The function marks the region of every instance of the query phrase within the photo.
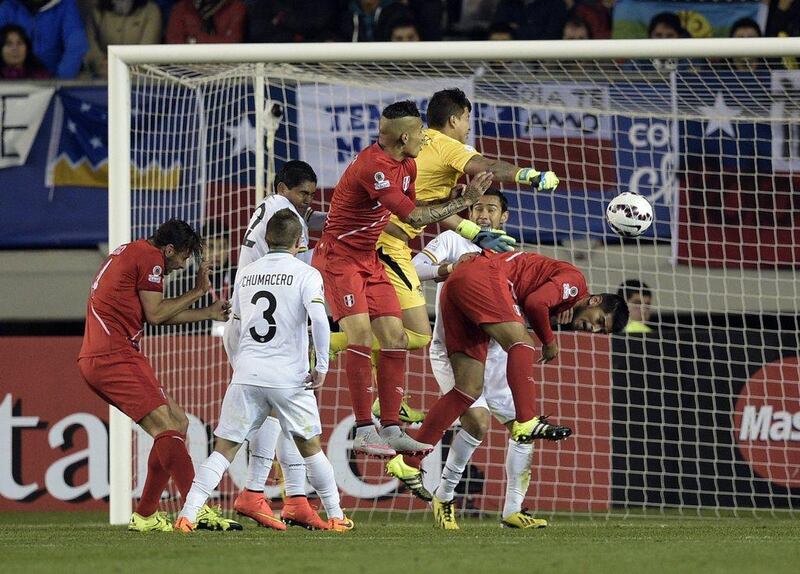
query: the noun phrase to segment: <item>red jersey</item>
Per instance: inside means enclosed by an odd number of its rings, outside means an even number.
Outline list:
[[[378,237],[387,224],[391,212],[403,220],[415,209],[415,182],[417,170],[414,158],[406,158],[401,161],[394,160],[376,143],[360,152],[347,168],[335,187],[323,233],[323,240],[344,242],[350,248],[374,252]]]
[[[138,295],[139,291],[163,291],[163,275],[166,263],[163,253],[146,240],[141,239],[119,247],[109,255],[94,278],[88,299],[84,338],[79,357],[93,357],[112,353],[121,349],[139,348],[139,340],[142,336],[144,323],[144,311]]]
[[[532,328],[543,344],[550,344],[555,338],[550,323],[550,317],[572,307],[576,301],[586,296],[588,292],[584,275],[572,264],[530,252],[515,252],[511,253],[487,254],[489,258],[501,262],[501,268],[506,276],[514,298],[522,308]]]

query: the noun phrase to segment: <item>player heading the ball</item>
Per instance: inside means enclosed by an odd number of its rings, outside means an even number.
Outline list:
[[[572,264],[529,252],[493,254],[484,253],[458,265],[445,283],[441,294],[440,309],[444,327],[446,349],[454,372],[455,386],[433,405],[418,433],[417,439],[435,444],[454,420],[463,415],[482,394],[484,385],[484,372],[489,341],[494,339],[507,353],[506,378],[514,401],[515,417],[511,427],[512,438],[518,443],[528,443],[535,439],[562,440],[571,434],[570,428],[549,423],[546,417],[538,416],[533,370],[535,344],[525,324],[525,318],[543,345],[539,362],[547,363],[558,357],[559,349],[551,325],[551,318],[573,309],[572,329],[594,333],[615,333],[623,330],[628,320],[628,309],[624,299],[615,294],[589,294],[583,274]],[[422,485],[419,458],[397,456],[386,465],[388,473],[403,481],[415,495],[428,501],[433,497]]]
[[[376,242],[392,214],[415,227],[421,227],[456,214],[474,203],[490,185],[493,176],[487,172],[478,174],[460,196],[436,205],[417,206],[415,188],[417,169],[414,159],[421,151],[425,138],[420,112],[413,101],[400,101],[385,107],[380,118],[378,141],[360,152],[344,172],[334,191],[323,234],[315,249],[312,264],[322,273],[328,303],[334,319],[338,321],[347,337],[345,370],[357,427],[353,448],[357,451],[380,456],[393,456],[396,452],[425,453],[433,447],[429,444],[413,440],[400,428],[398,413],[403,395],[408,338],[403,328],[402,314],[396,293],[377,255]],[[373,332],[379,343],[377,381],[381,410],[381,432],[377,432],[372,422],[371,357]]]

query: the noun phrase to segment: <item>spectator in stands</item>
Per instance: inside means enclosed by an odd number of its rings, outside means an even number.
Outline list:
[[[442,23],[444,14],[444,2],[427,0],[399,0],[408,6],[411,11],[413,19],[420,36],[423,41],[442,41],[443,33]]]
[[[593,39],[607,39],[611,38],[612,21],[612,10],[615,0],[565,0],[571,14],[580,18],[585,22],[590,33],[589,37]]]
[[[619,286],[617,295],[624,298],[627,302],[630,314],[628,323],[625,329],[625,333],[650,333],[654,330],[648,324],[651,317],[652,292],[646,284],[638,280],[626,280]]]
[[[33,52],[51,74],[59,78],[74,78],[79,74],[82,60],[88,49],[88,42],[78,8],[75,0],[4,0],[0,5],[0,27],[9,24],[18,24],[32,40]]]
[[[732,26],[729,34],[731,38],[755,38],[763,36],[761,30],[756,22],[750,18],[741,18],[735,22]],[[756,58],[734,58],[732,61],[733,70],[751,72],[763,66],[763,60]]]
[[[114,44],[158,44],[161,40],[161,13],[157,5],[149,0],[100,0],[92,13],[87,29],[90,48],[86,58],[87,66],[94,76],[103,78],[107,77],[107,46]]]
[[[338,4],[336,0],[275,0],[269,3],[262,0],[246,0],[248,28],[247,37],[249,42],[267,43],[282,42],[324,41],[328,39],[332,25],[337,15]]]
[[[573,14],[565,22],[562,35],[562,39],[567,40],[583,40],[592,39],[592,34],[586,22],[579,16]]]
[[[388,27],[393,20],[413,18],[413,13],[405,4],[391,0],[351,0],[348,9],[342,14],[339,25],[339,36],[342,41],[359,42],[369,42],[389,39]]]
[[[389,32],[389,41],[394,42],[415,42],[421,40],[417,26],[414,20],[410,19],[401,19],[392,23]]]
[[[516,38],[524,40],[552,40],[561,39],[564,26],[567,16],[567,7],[564,0],[499,0],[494,19],[495,24],[503,23],[514,29]]]
[[[31,41],[22,27],[14,24],[9,24],[0,28],[0,78],[5,80],[24,79],[45,79],[53,77],[33,53]]]
[[[652,39],[666,39],[687,38],[690,36],[681,23],[680,19],[676,14],[669,12],[662,12],[653,17],[650,22],[648,28],[648,37]]]
[[[766,28],[766,36],[800,36],[800,0],[770,0],[768,18]]]
[[[509,41],[515,39],[514,29],[507,24],[501,23],[495,23],[490,26],[487,33],[487,40],[492,41]]]
[[[171,11],[165,35],[165,42],[173,44],[216,43],[235,43],[244,41],[246,20],[246,8],[243,0],[180,0]]]

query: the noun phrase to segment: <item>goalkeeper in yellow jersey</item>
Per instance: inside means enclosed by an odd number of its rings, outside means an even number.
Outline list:
[[[448,199],[462,175],[474,176],[486,170],[493,174],[493,182],[514,183],[529,185],[538,190],[554,191],[560,181],[553,171],[539,171],[532,167],[519,167],[503,160],[486,158],[471,146],[466,144],[471,125],[471,103],[461,89],[452,88],[435,92],[428,103],[427,116],[428,127],[425,131],[427,142],[416,159],[417,168],[416,193],[417,203],[438,203]],[[379,257],[398,295],[403,315],[403,323],[407,334],[409,350],[424,348],[431,342],[431,331],[426,304],[419,279],[411,261],[412,257],[409,241],[422,233],[425,228],[415,228],[392,215],[376,246]],[[457,215],[453,215],[439,222],[445,229],[451,229],[483,248],[499,251],[512,250],[516,240],[497,230],[483,230],[476,224]],[[334,334],[331,343],[331,351],[336,352],[345,348],[346,340],[342,334]],[[421,420],[404,402],[401,408],[401,419],[411,422]]]

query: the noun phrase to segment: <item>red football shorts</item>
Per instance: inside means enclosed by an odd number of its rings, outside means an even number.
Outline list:
[[[445,332],[445,344],[448,354],[462,353],[485,364],[489,338],[479,325],[512,322],[523,323],[519,308],[512,295],[510,286],[505,276],[494,262],[482,257],[476,257],[458,265],[445,283],[441,292],[439,313],[442,319]]]
[[[403,317],[395,290],[378,259],[376,251],[351,250],[340,242],[330,241],[324,238],[315,246],[312,264],[322,274],[326,299],[334,320],[357,314],[368,313],[371,319],[386,316]]]
[[[82,376],[89,386],[98,396],[124,413],[134,421],[138,422],[158,407],[168,404],[166,396],[151,366],[143,355],[133,350],[123,350],[116,353],[93,357],[84,357],[79,359],[78,363]]]

